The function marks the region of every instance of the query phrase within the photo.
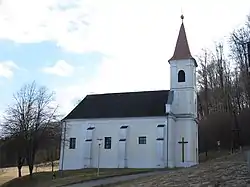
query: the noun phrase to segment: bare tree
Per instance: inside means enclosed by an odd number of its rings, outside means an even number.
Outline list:
[[[59,154],[61,139],[61,132],[62,134],[61,124],[60,122],[50,123],[46,131],[43,136],[45,141],[44,140],[42,144],[40,149],[45,150],[45,155],[44,155],[47,161],[49,161],[51,165],[52,172],[54,172],[54,161],[59,158]]]
[[[225,44],[220,43],[215,46],[215,50],[210,51],[208,50],[202,51],[202,55],[199,59],[200,65],[198,71],[198,77],[199,85],[198,92],[202,110],[205,117],[203,117],[200,123],[200,133],[202,138],[200,140],[204,150],[210,149],[212,144],[216,145],[215,143],[219,137],[224,145],[222,146],[229,148],[229,147],[234,148],[247,143],[249,144],[247,132],[249,132],[249,128],[246,123],[248,119],[247,112],[249,112],[250,102],[250,73],[248,72],[249,64],[248,60],[250,52],[247,51],[247,43],[250,42],[250,17],[249,15],[245,25],[231,33],[229,43],[230,51],[229,55],[225,57],[223,50]],[[221,122],[222,118],[225,122]],[[212,134],[208,134],[210,130]]]
[[[200,108],[204,109],[204,111],[200,111],[201,115],[202,113],[206,118],[209,113],[208,107],[209,103],[208,98],[208,64],[207,65],[208,54],[207,50],[203,50],[204,54],[205,55],[198,58],[200,63],[200,67],[201,67],[198,71],[198,84],[200,92],[200,95],[204,96],[202,97],[204,102],[201,101],[199,95],[200,104]],[[205,106],[203,107],[202,108],[202,103]]]
[[[25,151],[25,158],[29,167],[30,176],[32,176],[36,152],[44,140],[45,133],[48,128],[49,124],[57,119],[56,110],[57,112],[57,106],[53,106],[53,99],[54,94],[49,92],[46,87],[37,87],[36,83],[32,82],[31,84],[25,84],[13,97],[14,101],[13,105],[9,106],[5,113],[4,120],[4,133],[10,136],[15,137],[23,141],[18,141],[18,145],[21,149]]]
[[[231,34],[230,39],[230,57],[234,60],[237,67],[240,71],[238,75],[238,80],[240,83],[242,89],[244,90],[245,104],[248,108],[250,105],[250,77],[248,71],[248,67],[249,67],[248,63],[247,50],[247,43],[250,42],[250,17],[249,15],[245,25],[238,29],[233,31]]]

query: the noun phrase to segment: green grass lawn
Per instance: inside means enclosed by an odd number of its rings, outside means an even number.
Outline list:
[[[64,171],[62,177],[59,171],[56,171],[56,178],[52,180],[52,172],[40,172],[34,173],[32,179],[27,175],[23,177],[13,179],[3,184],[1,187],[17,187],[15,186],[22,187],[57,187],[69,184],[72,184],[81,182],[89,180],[95,179],[112,176],[126,175],[138,173],[147,172],[157,170],[155,169],[100,169],[100,174],[98,178],[96,174],[97,169],[83,169],[81,170],[74,170]]]

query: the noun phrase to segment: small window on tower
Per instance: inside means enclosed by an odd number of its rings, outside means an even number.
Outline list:
[[[181,69],[178,73],[178,82],[185,82],[185,72],[182,70]]]

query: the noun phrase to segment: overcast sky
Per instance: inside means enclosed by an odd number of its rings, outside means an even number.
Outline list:
[[[229,34],[233,29],[242,25],[246,19],[246,15],[250,13],[250,0],[227,1],[223,0],[217,1],[188,0],[184,1],[176,0],[172,1],[168,0],[21,0],[1,0],[0,9],[0,94],[0,114],[12,101],[12,94],[25,83],[35,80],[41,85],[45,85],[52,91],[56,91],[56,100],[60,105],[60,113],[65,114],[71,110],[77,99],[82,98],[87,94],[96,93],[165,89],[169,89],[169,67],[168,60],[173,53],[181,21],[180,16],[182,11],[185,17],[184,21],[187,35],[193,56],[198,55],[203,47],[213,47],[214,41],[226,41]]]

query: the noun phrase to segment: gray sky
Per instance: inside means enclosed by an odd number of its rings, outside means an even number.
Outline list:
[[[169,89],[169,67],[168,60],[173,53],[181,21],[180,16],[182,11],[185,17],[184,22],[191,51],[194,56],[198,55],[203,47],[213,47],[215,41],[226,41],[229,34],[233,29],[243,24],[246,19],[246,15],[250,13],[250,0],[229,1],[223,0],[217,1],[213,0],[207,1],[199,0],[99,0],[3,0],[0,9],[0,39],[15,41],[12,45],[21,48],[27,43],[41,46],[39,50],[48,48],[41,42],[48,41],[61,48],[60,58],[56,60],[56,54],[52,53],[40,55],[37,51],[37,59],[47,56],[41,63],[50,62],[51,67],[44,67],[40,64],[32,64],[32,67],[41,68],[41,71],[34,71],[27,65],[33,55],[24,54],[26,65],[9,58],[0,65],[1,69],[0,74],[7,79],[0,79],[0,87],[9,93],[5,95],[0,95],[5,103],[0,106],[0,110],[4,110],[7,104],[12,101],[11,94],[23,83],[20,78],[15,78],[17,72],[23,71],[22,75],[30,75],[29,81],[35,77],[57,92],[57,103],[60,103],[62,112],[69,112],[77,98],[82,98],[89,93],[97,93],[161,89]],[[89,61],[80,67],[74,65],[76,58],[64,59],[66,53],[73,55],[83,55],[94,51],[105,56],[98,62]],[[26,72],[22,70],[22,66],[26,66]],[[40,72],[45,73],[40,76]]]

